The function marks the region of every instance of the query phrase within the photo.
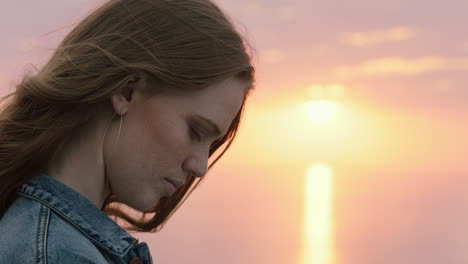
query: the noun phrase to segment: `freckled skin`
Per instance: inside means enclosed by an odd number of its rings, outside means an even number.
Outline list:
[[[214,122],[221,129],[221,136],[226,133],[229,126],[240,109],[248,83],[235,78],[230,78],[202,90],[166,95],[158,95],[148,98],[141,93],[142,89],[157,85],[142,75],[130,82],[118,93],[111,96],[109,106],[98,112],[91,122],[81,129],[77,129],[70,139],[47,166],[46,173],[79,192],[100,208],[111,187],[121,202],[141,211],[149,210],[161,197],[168,195],[164,177],[184,182],[188,174],[200,177],[206,173],[208,162],[209,147],[218,138],[201,133],[201,142],[191,135],[190,128],[192,119],[186,117],[191,114],[197,114]],[[195,121],[197,127],[205,127],[199,120]],[[104,174],[107,174],[108,181],[105,181]]]
[[[189,173],[200,178],[206,173],[208,162],[209,147],[217,138],[201,133],[201,142],[190,134],[191,119],[187,120],[188,114],[197,114],[214,122],[219,128],[222,136],[227,130],[240,109],[248,84],[236,78],[230,78],[202,90],[174,94],[170,95],[147,97],[141,92],[142,88],[156,85],[143,74],[128,83],[121,91],[110,96],[110,103],[97,113],[93,120],[84,127],[75,131],[71,138],[49,163],[46,172],[51,176],[79,192],[100,208],[111,187],[120,201],[140,211],[145,211],[153,207],[160,198],[169,194],[165,184],[164,177],[184,182]],[[205,126],[197,120],[195,125],[199,128]],[[104,181],[106,173],[108,181]]]
[[[122,127],[119,141],[113,155],[105,160],[110,180],[113,190],[121,200],[130,206],[140,210],[146,210],[155,204],[160,197],[167,195],[163,178],[168,177],[184,182],[188,174],[192,171],[200,177],[206,173],[208,162],[209,149],[215,138],[202,138],[201,143],[190,137],[189,126],[186,116],[191,113],[195,113],[211,120],[218,125],[224,134],[239,110],[243,100],[246,83],[235,78],[231,78],[200,91],[153,97],[148,100],[143,100],[140,94],[134,93],[130,102],[113,101],[116,108],[128,105],[128,111],[124,114]],[[106,142],[106,148],[110,147],[112,142]],[[135,85],[151,85],[151,83],[143,83]],[[119,128],[114,126],[114,130]]]

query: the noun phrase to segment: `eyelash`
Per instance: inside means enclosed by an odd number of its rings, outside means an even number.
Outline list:
[[[190,131],[193,139],[194,136],[198,141],[201,141],[201,136],[197,131],[197,130],[193,128],[193,126],[190,127]]]

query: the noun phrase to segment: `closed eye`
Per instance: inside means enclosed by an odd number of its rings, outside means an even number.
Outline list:
[[[197,141],[201,141],[201,136],[199,132],[192,126],[190,126],[190,134],[192,139],[196,139]]]

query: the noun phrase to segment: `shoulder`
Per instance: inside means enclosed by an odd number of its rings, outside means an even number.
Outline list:
[[[52,264],[59,263],[63,264],[72,263],[92,263],[96,264],[108,262],[96,246],[83,234],[70,223],[57,214],[48,207],[36,201],[23,197],[18,197],[15,201],[9,208],[2,219],[0,219],[0,231],[2,235],[0,242],[0,264],[7,263],[47,263]]]
[[[35,242],[35,235],[37,231],[37,221],[39,216],[40,204],[25,198],[19,197],[12,203],[0,220],[0,232],[2,235],[0,241],[0,264],[7,263],[26,263],[30,262],[34,263]]]
[[[63,219],[53,211],[50,211],[50,215],[47,240],[47,263],[108,263],[101,252],[99,250],[86,236],[68,222]]]

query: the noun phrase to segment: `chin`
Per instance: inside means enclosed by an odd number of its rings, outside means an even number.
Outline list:
[[[131,191],[123,193],[122,196],[118,195],[116,196],[121,198],[121,202],[130,207],[136,210],[143,212],[148,212],[155,207],[161,197],[159,193],[153,189],[149,188],[143,188],[137,188],[138,191]]]
[[[151,197],[147,199],[144,199],[144,201],[138,201],[134,204],[133,208],[142,212],[154,212],[152,211],[158,202],[161,197],[160,198],[158,194],[156,197]],[[146,202],[146,201],[150,201],[151,202]]]

